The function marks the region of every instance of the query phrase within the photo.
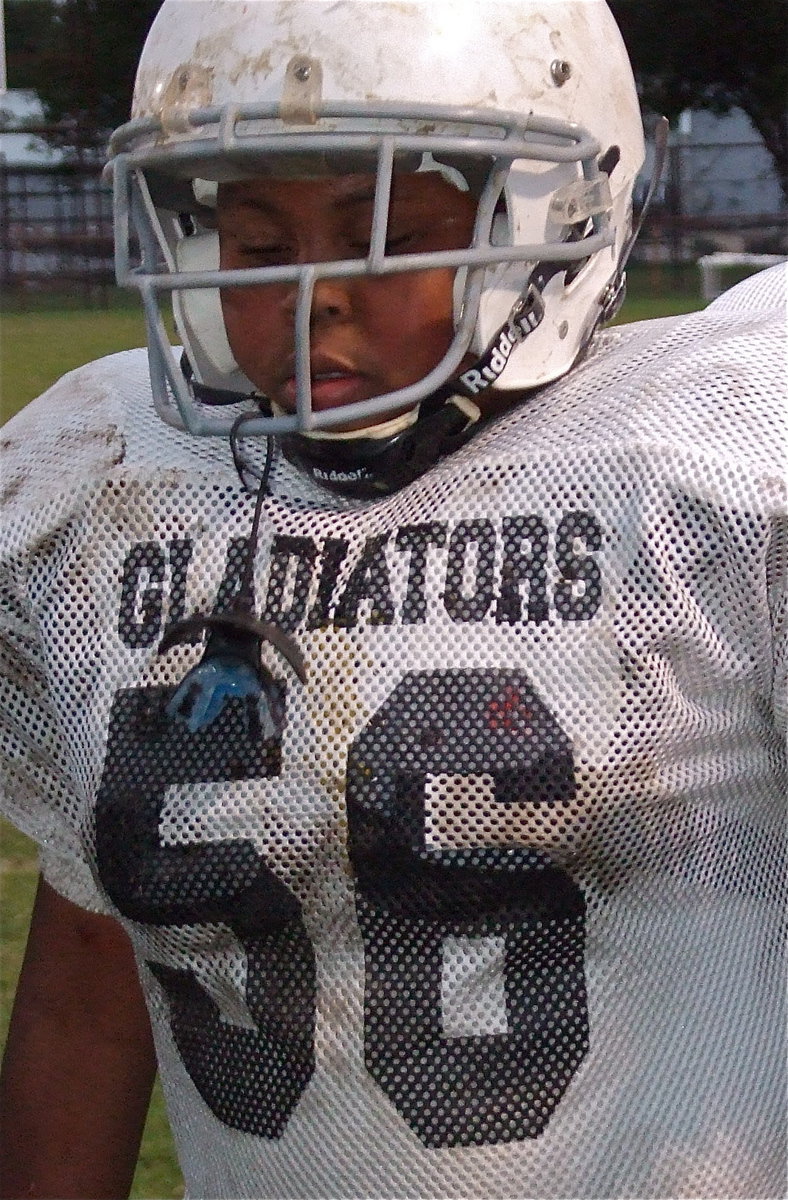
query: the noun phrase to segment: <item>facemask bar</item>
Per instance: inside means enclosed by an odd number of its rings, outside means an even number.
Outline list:
[[[117,131],[112,140],[117,243],[116,264],[118,284],[140,290],[148,326],[151,378],[157,410],[166,422],[200,435],[228,435],[238,411],[217,413],[197,405],[170,346],[159,309],[159,294],[187,288],[218,288],[291,282],[298,286],[295,319],[297,413],[249,419],[245,434],[268,434],[323,429],[413,406],[445,384],[457,371],[473,338],[486,269],[509,262],[574,263],[615,243],[608,211],[593,212],[591,233],[581,241],[492,246],[490,238],[494,212],[513,161],[524,159],[553,163],[580,163],[584,180],[592,189],[605,180],[598,169],[599,143],[579,125],[530,115],[414,105],[369,105],[361,115],[354,104],[323,104],[319,119],[352,118],[363,127],[352,130],[280,132],[259,133],[259,122],[277,119],[279,108],[270,104],[194,111],[186,121],[200,133],[189,141],[150,145],[151,134],[161,134],[161,124],[153,118],[131,122]],[[182,178],[209,178],[220,162],[249,178],[281,163],[335,161],[340,154],[350,162],[376,163],[376,189],[369,251],[364,259],[223,271],[173,272],[171,252],[147,191],[145,171],[158,169]],[[468,268],[460,316],[453,341],[439,364],[416,384],[336,410],[314,414],[311,407],[310,330],[313,289],[318,279],[384,275],[443,268]],[[396,162],[404,156],[417,160],[426,153],[455,162],[478,162],[486,172],[471,246],[460,250],[387,256],[386,241],[390,195]],[[402,121],[449,127],[450,133],[406,132]],[[131,266],[130,235],[133,227],[139,232],[142,259],[140,267]],[[400,124],[396,132],[379,132],[380,121]]]

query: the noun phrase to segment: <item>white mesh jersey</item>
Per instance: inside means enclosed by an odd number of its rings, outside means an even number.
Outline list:
[[[581,367],[493,425],[397,496],[366,504],[331,499],[278,461],[265,511],[255,574],[257,609],[296,639],[308,664],[303,686],[270,646],[263,659],[286,688],[286,725],[280,738],[262,721],[254,699],[237,698],[200,734],[165,712],[175,685],[203,653],[199,644],[156,653],[163,629],[184,614],[225,609],[236,588],[253,501],[241,491],[225,443],[176,434],[152,415],[144,351],[109,357],[67,376],[4,430],[3,624],[6,811],[41,843],[49,880],[78,903],[120,915],[132,935],[155,1028],[166,1097],[191,1197],[765,1197],[785,1194],[783,788],[778,653],[784,575],[782,271],[749,280],[698,315],[610,330]]]

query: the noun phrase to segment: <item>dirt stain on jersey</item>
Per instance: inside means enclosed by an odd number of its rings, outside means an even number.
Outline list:
[[[29,473],[20,471],[5,483],[0,493],[0,504],[10,504],[24,488],[29,479]]]
[[[62,450],[83,450],[88,447],[114,447],[114,453],[107,463],[109,467],[117,466],[125,460],[126,454],[126,444],[123,436],[116,425],[111,425],[101,429],[63,429],[57,435],[54,442],[54,446]]]

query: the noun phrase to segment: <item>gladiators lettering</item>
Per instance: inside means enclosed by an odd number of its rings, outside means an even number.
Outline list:
[[[347,539],[276,535],[270,540],[267,577],[258,600],[263,617],[289,632],[328,626],[393,625],[419,624],[443,612],[458,624],[492,621],[500,625],[562,621],[588,621],[598,612],[602,598],[602,578],[598,555],[604,541],[601,526],[591,512],[578,511],[566,513],[552,531],[540,515],[510,516],[497,523],[487,519],[469,519],[452,524],[433,522],[405,526],[393,532],[370,537],[353,552]],[[187,538],[163,542],[142,542],[133,546],[125,558],[118,621],[119,636],[129,648],[151,647],[158,641],[165,626],[186,614],[193,543]],[[229,542],[223,578],[212,603],[216,611],[227,610],[240,586],[246,542],[241,538]]]

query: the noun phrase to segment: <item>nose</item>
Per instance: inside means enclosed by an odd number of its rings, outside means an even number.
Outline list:
[[[350,280],[323,278],[316,281],[313,289],[310,321],[313,328],[323,324],[346,320],[352,313],[352,304],[349,289]],[[298,290],[295,285],[288,293],[284,303],[288,316],[294,317],[298,296]]]
[[[313,325],[328,321],[345,319],[350,316],[352,309],[349,291],[349,281],[338,279],[318,279],[315,284],[312,302],[312,321]]]

